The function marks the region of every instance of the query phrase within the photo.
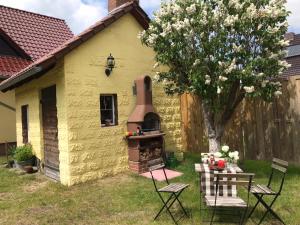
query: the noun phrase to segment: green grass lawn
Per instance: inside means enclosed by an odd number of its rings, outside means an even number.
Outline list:
[[[157,195],[154,191],[153,185],[151,180],[133,174],[129,172],[112,177],[99,180],[71,187],[66,187],[54,182],[50,181],[42,175],[38,174],[31,174],[21,175],[12,170],[0,167],[0,224],[27,225],[57,224],[62,225],[78,224],[82,225],[93,224],[151,224],[164,225],[173,224],[169,216],[165,213],[155,222],[153,222],[153,217],[160,208],[161,204]],[[299,190],[300,182],[300,168],[292,166],[289,169],[282,196],[280,196],[276,203],[274,208],[286,222],[286,224],[296,225],[300,224],[300,201],[299,202],[300,194]],[[183,162],[175,169],[184,173],[182,177],[174,179],[173,181],[188,183],[191,185],[182,196],[182,201],[191,214],[191,218],[181,220],[179,224],[201,224],[199,209],[199,193],[198,176],[194,171],[194,163],[199,162],[199,156],[189,154]],[[262,161],[247,161],[242,164],[243,169],[248,172],[252,172],[256,173],[256,183],[266,183],[269,172],[270,164]],[[263,212],[261,207],[247,224],[254,224],[261,216]],[[270,215],[264,224],[279,224]],[[251,197],[253,205],[255,199]],[[3,157],[0,162],[4,161]]]

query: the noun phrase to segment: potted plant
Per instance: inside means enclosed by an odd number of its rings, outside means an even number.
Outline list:
[[[26,145],[16,147],[13,151],[13,156],[15,163],[16,167],[22,169],[27,168],[34,165],[35,159],[35,157],[32,150],[32,146],[30,144],[26,144]]]

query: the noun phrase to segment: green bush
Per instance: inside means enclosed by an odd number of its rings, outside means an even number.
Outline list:
[[[34,157],[32,149],[32,146],[28,144],[14,148],[13,153],[13,158],[18,162],[26,161],[32,159]]]

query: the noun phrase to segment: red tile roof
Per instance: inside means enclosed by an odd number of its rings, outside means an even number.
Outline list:
[[[25,68],[30,64],[33,62],[19,57],[7,56],[0,56],[0,76],[3,78],[8,77],[20,71]]]
[[[131,13],[141,25],[144,29],[148,28],[150,20],[148,16],[138,3],[134,2],[128,2],[112,11],[104,18],[78,35],[67,41],[62,45],[57,48],[48,54],[34,62],[26,68],[18,73],[15,74],[8,79],[0,83],[0,91],[6,91],[14,88],[39,76],[43,75],[43,71],[46,71],[50,68],[55,65],[56,61],[90,38],[99,32],[103,30],[111,24],[118,20],[119,18],[128,13]],[[32,74],[26,74],[29,73],[33,70]]]
[[[63,43],[67,40],[73,37],[73,34],[67,25],[64,20],[59,19],[34,13],[12,8],[0,5],[0,28],[34,60],[38,59],[47,54],[54,49]]]

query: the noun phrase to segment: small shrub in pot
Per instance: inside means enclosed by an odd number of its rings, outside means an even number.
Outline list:
[[[25,166],[33,166],[34,162],[34,158],[35,158],[32,150],[32,146],[30,144],[26,144],[26,145],[16,147],[13,151],[13,157],[16,163],[16,166],[19,168]]]

